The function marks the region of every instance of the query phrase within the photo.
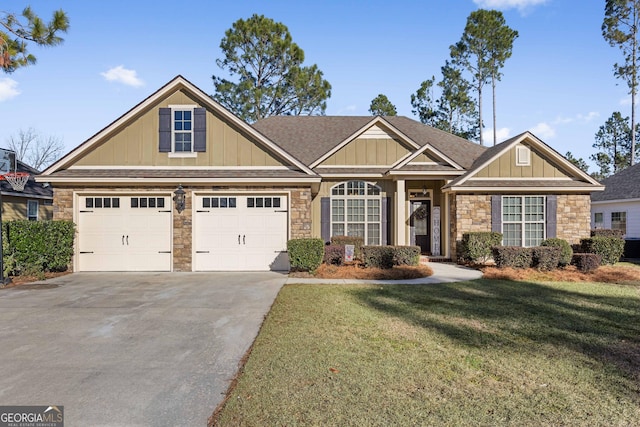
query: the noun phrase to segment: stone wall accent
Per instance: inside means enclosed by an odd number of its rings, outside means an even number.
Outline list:
[[[193,217],[192,198],[193,192],[237,191],[238,193],[271,191],[279,193],[288,192],[290,196],[290,210],[289,214],[290,238],[306,238],[311,237],[311,189],[307,187],[247,187],[222,187],[200,186],[184,186],[186,201],[185,209],[181,214],[173,209],[173,271],[192,271],[192,247]],[[73,220],[74,207],[73,203],[74,199],[73,195],[74,191],[90,192],[137,192],[146,193],[152,191],[160,191],[171,193],[175,190],[175,186],[167,187],[71,187],[55,186],[53,200],[53,220]],[[71,268],[73,271],[73,259]]]
[[[451,194],[450,206],[451,212],[451,227],[450,250],[452,259],[456,260],[456,252],[457,242],[461,240],[463,233],[472,232],[482,232],[491,231],[491,195],[485,195]]]
[[[589,237],[591,224],[590,222],[591,210],[591,202],[589,193],[580,195],[557,195],[557,237],[565,240],[572,244],[580,243],[580,239]]]

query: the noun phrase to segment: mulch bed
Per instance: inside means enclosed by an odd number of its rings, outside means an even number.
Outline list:
[[[10,276],[11,282],[2,287],[0,284],[0,288],[9,288],[19,286],[38,281],[45,280],[66,275],[71,273],[69,270],[64,272],[48,272],[44,274],[45,278],[34,276]]]
[[[573,282],[594,282],[624,284],[640,284],[640,268],[629,266],[601,266],[593,272],[587,273],[580,272],[573,266],[567,266],[566,268],[549,271],[541,271],[534,269],[521,269],[489,267],[482,267],[483,277],[487,279],[525,281],[529,280],[536,281]]]

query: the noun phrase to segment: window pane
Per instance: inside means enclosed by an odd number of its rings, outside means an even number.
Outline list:
[[[102,208],[102,198],[98,197],[94,199],[95,207],[98,208]]]
[[[379,245],[380,243],[380,224],[369,224],[368,226],[367,235],[368,233],[367,240],[367,244],[370,245]]]
[[[103,204],[104,208],[110,208],[111,206],[111,199],[109,198],[104,198],[103,200]]]
[[[363,224],[353,223],[355,224],[347,224],[347,235],[350,236],[355,236],[364,238],[365,236],[365,225]]]
[[[151,198],[150,197],[148,201],[148,205],[150,208],[154,208],[156,207],[155,205],[156,199],[152,197]]]
[[[131,208],[137,208],[138,206],[138,198],[134,197],[133,196],[130,200]]]
[[[525,226],[525,246],[527,247],[538,246],[544,239],[544,224],[540,223],[526,223]]]
[[[345,213],[344,210],[344,200],[340,199],[336,199],[338,200],[333,200],[331,201],[332,209],[332,221],[339,222],[343,222]]]
[[[376,199],[374,200],[368,200],[367,203],[367,221],[370,222],[379,222],[380,220],[380,200]]]
[[[256,198],[256,207],[261,208],[263,207],[263,203],[264,199],[265,198],[260,197]]]
[[[165,204],[165,200],[164,197],[159,197],[158,199],[157,197],[156,203],[158,208],[164,208]]]
[[[178,121],[183,119],[182,118],[183,112],[181,111],[174,111],[174,120]]]
[[[120,202],[119,198],[112,198],[112,207],[115,208],[119,208],[119,200]]]
[[[342,223],[334,223],[332,226],[332,236],[343,236],[345,235],[344,230],[344,224]]]
[[[219,200],[220,204],[220,208],[226,208],[227,206],[227,202],[229,200],[225,197],[221,197]]]
[[[522,231],[522,227],[519,223],[517,224],[503,224],[503,236],[504,246],[521,246],[522,241],[521,240]]]
[[[93,208],[93,198],[89,197],[87,197],[85,201],[85,207],[88,208]]]
[[[182,122],[175,122],[174,125],[174,130],[179,131],[183,130],[183,127]]]
[[[183,130],[188,131],[192,130],[191,129],[191,122],[184,122],[183,126]]]
[[[345,184],[340,184],[332,189],[332,195],[344,195],[345,189]]]
[[[188,119],[190,122],[191,118],[191,114],[192,115],[191,111],[187,110],[182,112],[183,116],[183,120],[187,121]]]
[[[272,204],[272,198],[268,197],[269,198],[265,198],[265,206],[266,208],[270,208]]]
[[[248,198],[247,199],[247,207],[249,208],[253,208],[254,206],[254,198],[250,197]]]
[[[281,206],[281,204],[280,197],[278,197],[273,199],[273,207],[276,208],[280,208]]]
[[[213,198],[211,198],[211,207],[214,208],[218,208],[219,206],[219,198],[215,197]]]
[[[234,197],[230,197],[228,201],[228,204],[229,208],[235,208],[236,206],[236,198]]]
[[[365,222],[365,201],[356,199],[354,200],[347,200],[347,222]]]
[[[147,206],[147,198],[143,197],[142,196],[139,200],[139,204],[140,208],[146,208]]]
[[[544,197],[525,197],[525,221],[544,221]]]
[[[379,187],[369,184],[368,185],[367,195],[379,195],[380,193]]]
[[[616,230],[621,230],[623,234],[626,234],[626,212],[612,212],[611,215],[611,229]]]
[[[503,222],[522,221],[522,197],[503,197]]]

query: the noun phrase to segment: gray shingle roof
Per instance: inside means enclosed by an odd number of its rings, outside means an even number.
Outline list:
[[[223,170],[207,169],[183,169],[177,168],[175,169],[70,169],[57,171],[51,175],[52,177],[83,178],[91,179],[96,178],[174,178],[178,180],[182,178],[206,179],[227,178],[309,178],[309,175],[300,171],[288,169],[227,169]]]
[[[371,116],[273,116],[254,123],[253,127],[307,165],[311,164],[375,118]],[[431,127],[406,117],[400,116],[382,118],[421,146],[429,144],[449,158],[464,168],[470,167],[474,160],[484,152],[486,148],[443,131]]]
[[[625,169],[603,180],[601,183],[606,186],[604,191],[592,193],[591,200],[595,202],[600,201],[634,199],[640,198],[640,163]]]

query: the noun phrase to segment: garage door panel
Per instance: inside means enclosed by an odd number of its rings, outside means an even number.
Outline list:
[[[78,242],[79,255],[78,270],[83,271],[171,271],[171,211],[163,208],[168,205],[169,198],[164,196],[128,196],[118,195],[112,196],[94,195],[79,197],[80,208],[78,213],[79,229]]]
[[[196,199],[196,206],[203,211],[197,211],[194,228],[195,269],[200,271],[215,270],[259,270],[287,270],[289,266],[286,250],[288,219],[286,196],[278,195],[234,195],[232,196],[203,196]],[[217,200],[222,200],[226,198],[235,200],[234,208],[220,208],[221,202],[217,202],[217,208],[213,207]]]

